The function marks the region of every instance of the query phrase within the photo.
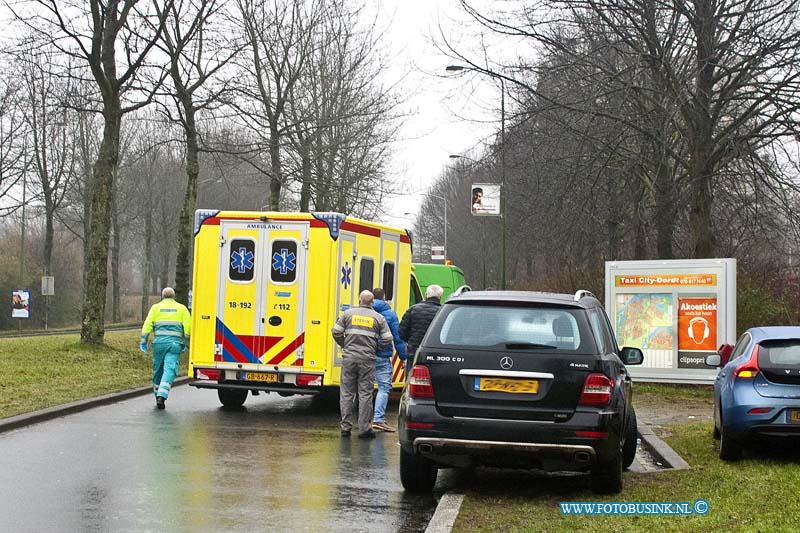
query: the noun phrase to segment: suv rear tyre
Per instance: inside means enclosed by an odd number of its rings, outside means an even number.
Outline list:
[[[594,492],[600,494],[613,494],[618,493],[622,490],[623,480],[623,462],[622,451],[610,462],[604,465],[599,465],[593,468],[591,474],[591,487]]]
[[[241,407],[244,403],[247,397],[248,389],[228,389],[220,388],[217,389],[220,402],[224,407],[233,408]]]
[[[632,406],[631,406],[628,417],[626,432],[625,442],[623,446],[623,456],[622,461],[623,467],[627,469],[634,461],[638,443],[638,433],[636,415]]]
[[[405,490],[412,492],[431,492],[435,484],[437,476],[438,470],[435,464],[431,461],[423,456],[408,452],[401,448],[400,461],[400,466],[401,482]]]

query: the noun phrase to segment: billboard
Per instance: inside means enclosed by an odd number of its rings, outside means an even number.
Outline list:
[[[477,183],[472,185],[471,192],[471,213],[476,216],[499,216],[501,213],[501,187],[499,184]]]
[[[16,290],[12,292],[11,306],[12,318],[26,319],[30,318],[30,290]]]
[[[705,365],[705,357],[715,352],[722,343],[734,344],[736,337],[736,259],[700,259],[695,260],[643,261],[606,262],[606,309],[615,331],[620,347],[627,346],[641,348],[645,357],[642,366],[628,368],[634,377],[654,381],[703,383],[713,380],[718,370]]]

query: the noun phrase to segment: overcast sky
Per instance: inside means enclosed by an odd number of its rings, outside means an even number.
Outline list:
[[[393,58],[392,76],[402,78],[400,83],[407,100],[403,108],[407,114],[394,148],[393,174],[398,182],[398,187],[407,192],[392,199],[385,222],[410,227],[414,216],[403,216],[407,212],[416,213],[422,200],[420,194],[425,192],[448,164],[454,164],[449,155],[475,152],[499,129],[499,89],[490,79],[478,80],[470,84],[463,76],[447,74],[444,68],[453,61],[438,51],[432,40],[437,37],[440,26],[450,41],[469,38],[464,31],[465,14],[458,8],[457,0],[385,0],[379,13],[379,24],[389,28],[385,36],[388,52]]]

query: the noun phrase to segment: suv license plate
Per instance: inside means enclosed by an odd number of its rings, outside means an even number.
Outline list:
[[[475,378],[475,390],[482,391],[492,391],[512,393],[531,394],[536,394],[538,391],[539,381],[528,379],[515,379],[489,377]]]
[[[792,423],[800,423],[800,410],[794,409],[789,411],[789,422]]]
[[[248,381],[274,382],[278,382],[278,375],[274,373],[266,373],[246,372],[243,378]]]

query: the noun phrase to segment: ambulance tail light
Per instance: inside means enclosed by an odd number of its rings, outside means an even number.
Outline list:
[[[427,366],[419,365],[415,365],[412,370],[409,380],[409,395],[413,398],[433,398],[434,394],[429,370]]]
[[[195,369],[195,379],[208,380],[219,380],[221,375],[221,371],[216,369]]]
[[[322,387],[322,375],[314,374],[298,374],[295,382],[298,387]]]

